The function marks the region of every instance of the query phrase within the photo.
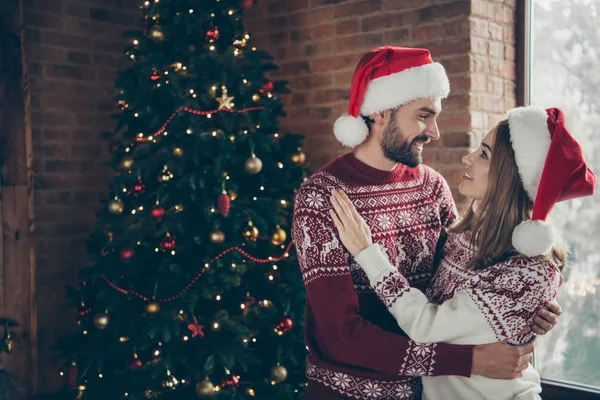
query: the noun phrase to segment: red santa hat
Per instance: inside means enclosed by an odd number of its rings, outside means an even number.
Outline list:
[[[349,112],[338,118],[334,125],[334,132],[337,139],[346,146],[354,147],[363,142],[369,134],[367,126],[361,117],[391,109],[418,99],[427,98],[446,98],[449,92],[449,81],[444,68],[441,64],[433,62],[428,50],[416,48],[403,48],[386,46],[374,49],[367,53],[359,62],[355,70],[351,86],[349,105]]]
[[[512,243],[516,250],[527,256],[535,256],[549,253],[558,237],[556,230],[553,225],[546,220],[555,204],[570,199],[592,195],[597,184],[597,177],[586,164],[580,145],[570,134],[565,126],[564,115],[560,109],[554,108],[544,109],[538,106],[529,106],[509,110],[508,115],[510,137],[520,177],[527,194],[534,203],[531,220],[524,221],[515,228],[512,235]]]

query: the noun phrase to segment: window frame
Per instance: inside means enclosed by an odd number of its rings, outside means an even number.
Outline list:
[[[532,45],[533,41],[532,27],[533,15],[533,0],[517,0],[516,5],[515,32],[516,68],[516,93],[517,106],[524,106],[529,105],[531,98],[531,77],[532,73],[531,62],[529,62],[533,57]],[[551,379],[541,378],[542,390],[542,394],[546,400],[570,400],[574,399],[583,400],[600,400],[600,388],[593,387],[582,384],[578,384]],[[534,366],[535,364],[535,352],[534,354]]]

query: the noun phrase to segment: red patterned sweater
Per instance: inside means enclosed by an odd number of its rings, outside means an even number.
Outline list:
[[[470,376],[472,357],[472,347],[440,343],[422,344],[410,341],[398,326],[395,320],[370,287],[368,278],[339,240],[329,215],[331,189],[343,189],[371,228],[374,242],[379,244],[391,262],[414,287],[424,290],[432,277],[435,252],[441,230],[452,223],[456,216],[455,206],[449,189],[443,178],[429,167],[421,166],[413,169],[400,164],[392,171],[381,171],[362,163],[351,152],[338,158],[315,174],[300,188],[296,200],[292,233],[305,283],[307,295],[305,322],[306,342],[310,352],[308,359],[307,377],[349,398],[356,399],[421,399],[421,376],[457,375]]]

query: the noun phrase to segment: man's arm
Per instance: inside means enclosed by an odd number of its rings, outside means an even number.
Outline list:
[[[330,362],[380,372],[390,376],[406,375],[421,376],[450,375],[470,376],[472,359],[472,347],[440,343],[436,344],[418,344],[405,337],[388,332],[362,318],[359,313],[359,305],[348,263],[348,254],[333,229],[332,223],[327,213],[330,207],[329,194],[316,186],[306,185],[297,194],[292,233],[297,249],[299,262],[306,285],[307,300],[314,314],[317,333],[314,338],[319,352]]]

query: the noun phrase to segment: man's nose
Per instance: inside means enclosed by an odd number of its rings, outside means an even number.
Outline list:
[[[433,121],[433,122],[426,130],[425,134],[432,140],[439,140],[440,136],[439,129],[436,121]]]

